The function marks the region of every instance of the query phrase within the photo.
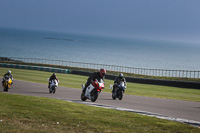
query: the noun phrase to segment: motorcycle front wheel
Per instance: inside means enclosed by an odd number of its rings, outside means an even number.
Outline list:
[[[8,85],[5,84],[4,88],[4,92],[8,92]]]
[[[56,88],[54,88],[56,87],[52,88],[52,92],[55,93],[56,92]]]
[[[122,100],[123,96],[123,92],[121,90],[120,92],[119,90],[118,95],[119,100]]]
[[[98,96],[99,92],[98,94],[98,91],[94,90],[91,92],[91,101],[94,102],[97,100]]]
[[[4,92],[8,92],[8,87],[4,87]]]
[[[116,97],[114,93],[112,93],[112,99],[115,100],[116,98]]]
[[[82,91],[81,95],[81,99],[82,101],[86,101],[87,99]]]

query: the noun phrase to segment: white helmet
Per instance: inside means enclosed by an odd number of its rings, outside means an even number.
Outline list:
[[[8,73],[11,74],[11,72],[12,71],[8,70]]]
[[[122,73],[120,73],[119,77],[122,78],[124,77]]]

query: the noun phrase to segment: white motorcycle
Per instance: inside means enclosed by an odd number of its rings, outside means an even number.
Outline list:
[[[85,95],[82,91],[81,98],[81,100],[84,101],[88,99],[89,99],[93,102],[95,102],[97,99],[99,94],[102,90],[103,88],[104,90],[104,81],[101,79],[100,81],[96,80],[92,83],[86,88]],[[84,85],[82,83],[82,90],[84,89]]]
[[[51,81],[50,80],[49,93],[55,93],[56,91],[57,86],[58,87],[59,82],[55,79]]]
[[[125,91],[126,87],[124,82],[122,80],[119,85],[116,86],[114,91],[112,93],[112,98],[114,101],[117,97],[119,100],[122,100],[124,91]],[[112,87],[114,86],[110,85],[110,89],[114,89]]]

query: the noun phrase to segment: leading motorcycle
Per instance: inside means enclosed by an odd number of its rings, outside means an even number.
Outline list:
[[[59,82],[55,79],[51,81],[50,80],[49,93],[55,93],[56,91],[57,86],[58,87]]]
[[[119,100],[122,100],[123,96],[123,94],[125,90],[126,87],[124,82],[122,81],[121,80],[120,84],[115,86],[115,90],[113,91],[112,92],[112,98],[114,101],[117,97]],[[110,89],[114,89],[112,87],[114,86],[110,85]]]
[[[97,100],[98,96],[100,93],[104,88],[104,82],[101,78],[100,81],[96,80],[87,87],[85,93],[82,92],[84,91],[82,91],[81,95],[81,100],[83,101],[87,101],[85,100],[89,99],[93,102],[95,102]],[[82,83],[82,90],[83,90],[84,89],[84,85]]]
[[[4,81],[5,80],[3,85],[5,93],[6,91],[7,93],[9,88],[10,90],[12,83],[12,79],[8,76],[7,75],[4,77]]]

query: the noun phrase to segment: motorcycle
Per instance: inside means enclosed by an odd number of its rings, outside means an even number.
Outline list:
[[[49,93],[55,93],[56,91],[57,86],[58,87],[59,82],[55,79],[51,81],[50,80]]]
[[[12,83],[12,79],[8,76],[7,75],[3,78],[5,78],[4,84],[3,85],[5,93],[6,91],[7,93],[9,88],[10,90]]]
[[[84,95],[83,90],[81,96],[81,100],[83,101],[87,101],[85,100],[89,99],[93,102],[95,102],[97,100],[98,96],[100,93],[104,88],[104,81],[101,79],[100,81],[96,80],[92,83],[86,88],[85,94]],[[83,89],[84,89],[84,85],[82,84],[82,91]]]
[[[124,82],[122,80],[119,85],[116,86],[114,91],[112,91],[112,98],[114,101],[117,97],[119,100],[122,100],[123,96],[123,94],[125,90],[126,87]],[[114,89],[112,87],[114,86],[110,85],[110,89]]]

